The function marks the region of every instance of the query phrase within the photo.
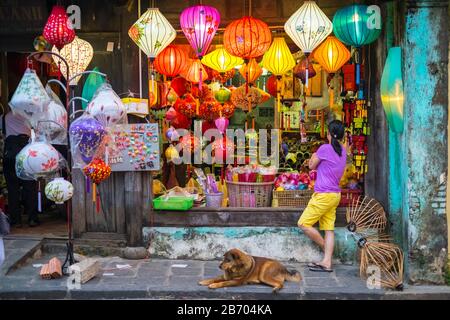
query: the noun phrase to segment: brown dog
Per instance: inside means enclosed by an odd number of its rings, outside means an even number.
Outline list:
[[[275,260],[261,257],[251,256],[237,249],[232,249],[224,254],[224,258],[219,267],[224,271],[224,275],[211,279],[207,279],[199,282],[200,285],[207,286],[212,289],[249,284],[257,284],[262,283],[273,287],[273,292],[276,292],[282,288],[285,280],[290,281],[299,282],[302,276],[296,271],[289,271],[279,262]]]

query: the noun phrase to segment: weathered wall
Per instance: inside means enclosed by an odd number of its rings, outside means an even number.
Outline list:
[[[442,283],[446,258],[447,238],[447,224],[445,212],[436,210],[436,198],[442,190],[448,165],[447,154],[448,80],[447,66],[448,62],[448,1],[407,1],[404,40],[403,44],[404,52],[405,130],[403,134],[401,160],[404,165],[402,172],[404,177],[403,194],[403,220],[407,227],[409,255],[407,259],[408,277],[411,282],[427,282]]]
[[[185,228],[165,227],[143,228],[144,240],[149,241],[151,255],[172,259],[198,259],[202,260],[221,259],[224,253],[231,248],[239,248],[250,254],[258,256],[265,256],[285,261],[311,262],[320,260],[322,256],[321,250],[296,227],[222,227],[205,227]],[[356,258],[356,243],[345,228],[336,228],[335,262],[346,263],[354,263]]]

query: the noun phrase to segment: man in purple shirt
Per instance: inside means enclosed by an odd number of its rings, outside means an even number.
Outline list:
[[[346,152],[340,141],[344,136],[345,129],[341,121],[335,120],[329,123],[327,137],[329,143],[321,146],[312,156],[309,162],[310,169],[317,170],[317,177],[314,189],[314,193],[306,208],[298,221],[298,225],[308,237],[321,247],[324,252],[323,261],[310,263],[308,266],[311,271],[326,272],[332,272],[332,258],[334,246],[334,225],[336,217],[336,209],[339,204],[341,196],[341,191],[339,187],[339,183],[344,172],[346,164]],[[313,227],[318,221],[320,229],[325,232],[325,238],[323,238],[319,231]]]

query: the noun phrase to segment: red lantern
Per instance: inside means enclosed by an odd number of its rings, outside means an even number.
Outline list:
[[[205,84],[203,84],[202,87],[201,91],[198,86],[192,86],[191,91],[191,93],[193,97],[202,101],[214,99],[211,89]]]
[[[179,128],[188,129],[191,125],[191,120],[180,112],[175,111],[175,115],[173,119],[173,120],[170,121],[170,123],[174,128],[179,129]]]
[[[178,98],[174,105],[174,108],[180,113],[190,118],[194,117],[196,113],[198,101],[190,94],[185,94],[182,98]]]
[[[204,134],[207,130],[212,129],[216,129],[216,127],[214,121],[203,121],[202,124],[202,134]]]
[[[181,97],[186,93],[188,88],[188,84],[187,80],[181,77],[175,77],[171,82],[171,88],[174,89],[178,96]]]
[[[294,67],[293,71],[293,75],[301,80],[304,85],[306,82],[306,68],[308,68],[308,79],[313,77],[317,74],[310,60],[306,57],[305,57]]]
[[[91,179],[93,183],[98,184],[109,177],[111,173],[111,167],[105,163],[102,159],[96,158],[94,158],[88,165],[83,168],[83,171],[85,175]]]
[[[174,45],[170,45],[158,54],[154,62],[154,66],[157,71],[161,74],[165,75],[168,77],[172,78],[176,76],[182,72],[186,68],[187,54],[183,50],[178,47]]]
[[[200,106],[199,111],[199,113],[200,117],[205,120],[210,121],[215,119],[219,116],[219,112],[221,108],[221,105],[216,100],[212,99],[204,101]]]
[[[277,96],[277,79],[275,75],[271,75],[267,80],[266,86],[267,90],[267,92],[271,95],[275,97]]]
[[[219,111],[219,113],[221,113],[223,117],[230,118],[232,117],[235,111],[235,105],[230,102],[225,102],[221,107]]]
[[[271,32],[267,24],[261,20],[248,16],[234,21],[229,24],[224,31],[223,40],[226,50],[232,55],[246,59],[256,58],[264,54],[270,46],[272,38]]]
[[[71,43],[75,37],[75,32],[71,24],[67,15],[64,6],[54,6],[50,15],[47,21],[43,31],[43,35],[46,41],[52,45],[56,46],[57,49],[60,50],[67,44]]]

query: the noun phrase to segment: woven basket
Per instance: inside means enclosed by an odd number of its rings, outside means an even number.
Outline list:
[[[229,207],[271,207],[272,190],[273,190],[274,181],[270,182],[255,183],[243,182],[234,182],[226,181],[227,185],[229,201]]]
[[[287,190],[283,191],[273,191],[273,207],[289,207],[293,208],[302,207],[306,207],[314,192],[313,190]]]

